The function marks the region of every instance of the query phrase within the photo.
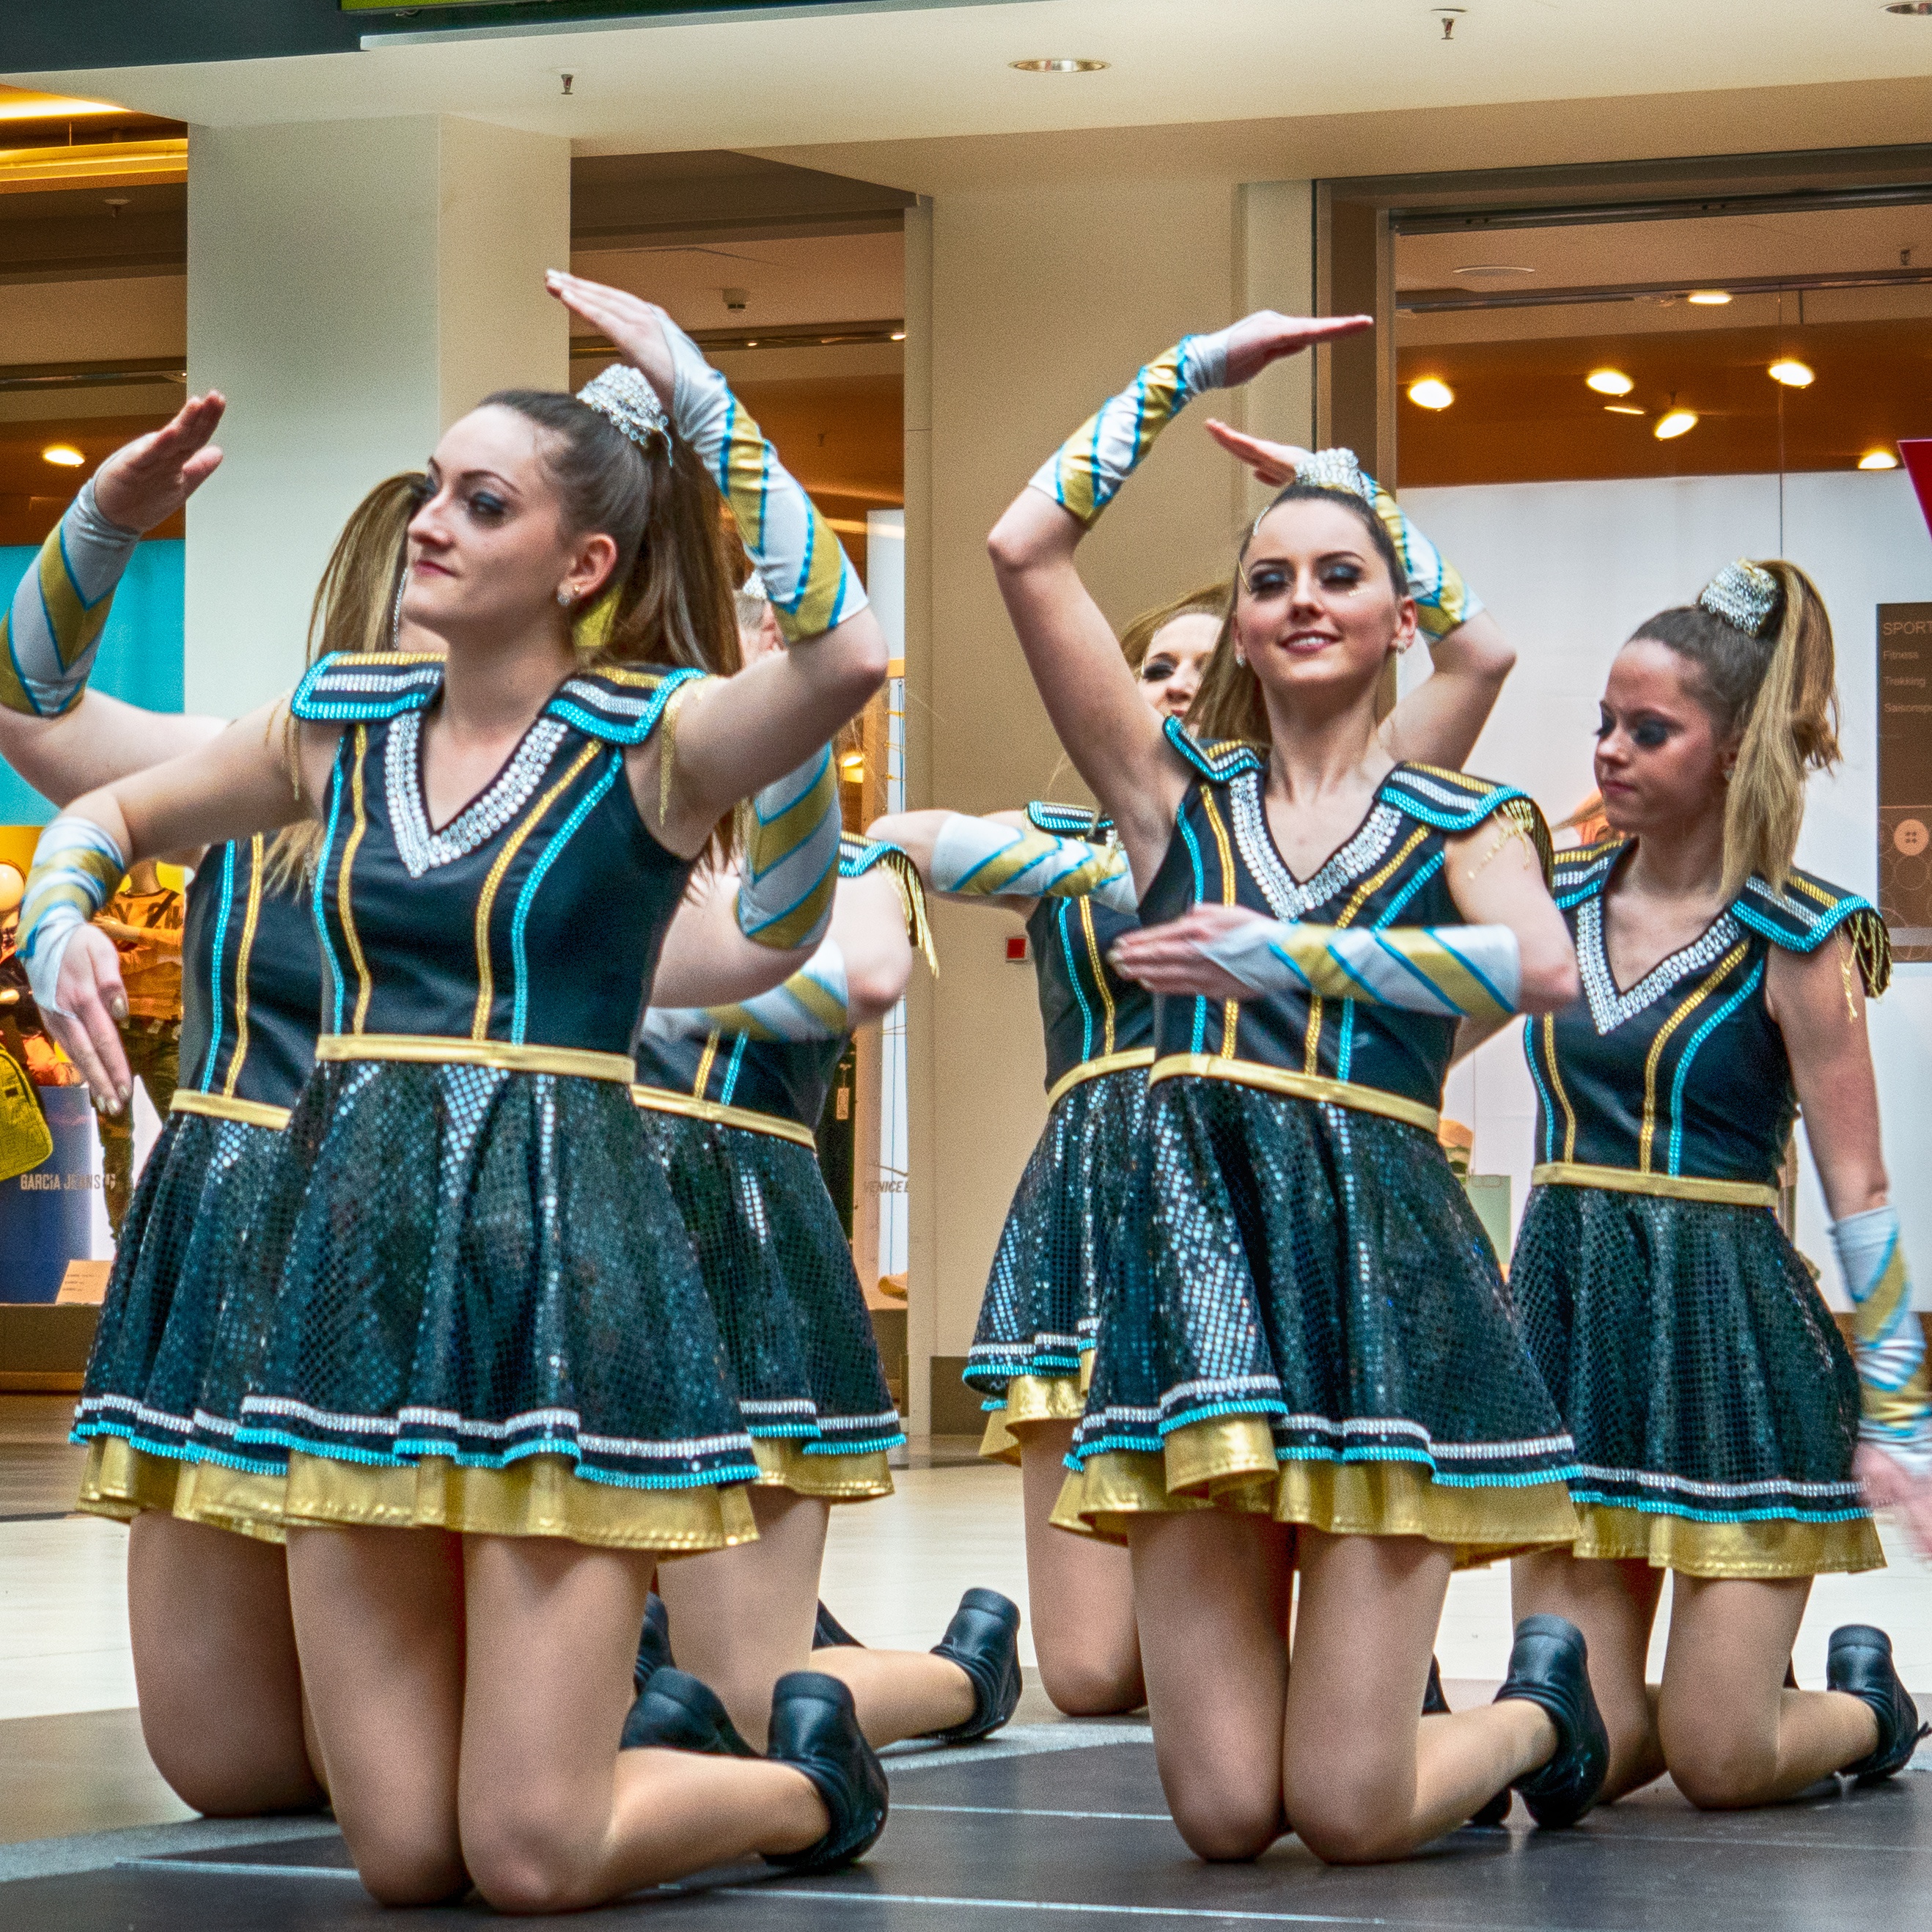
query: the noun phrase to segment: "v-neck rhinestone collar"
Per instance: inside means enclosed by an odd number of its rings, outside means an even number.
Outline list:
[[[1234,838],[1242,860],[1278,918],[1291,921],[1303,920],[1373,868],[1386,853],[1400,826],[1400,814],[1379,796],[1356,832],[1306,882],[1297,881],[1281,859],[1267,827],[1262,789],[1264,773],[1252,771],[1239,774],[1228,785]]]
[[[459,860],[490,840],[519,813],[537,788],[567,733],[566,724],[547,715],[538,717],[498,777],[442,830],[432,832],[428,824],[418,770],[422,712],[412,710],[396,717],[389,725],[385,758],[385,791],[396,846],[410,878],[422,878],[429,870]]]
[[[1609,964],[1603,922],[1603,899],[1600,890],[1580,903],[1576,909],[1576,950],[1580,972],[1595,1031],[1602,1037],[1628,1022],[1690,976],[1706,969],[1738,941],[1743,928],[1730,910],[1722,912],[1700,938],[1660,961],[1626,992],[1618,989]]]

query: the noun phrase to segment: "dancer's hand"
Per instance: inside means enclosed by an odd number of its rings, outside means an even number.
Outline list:
[[[128,1011],[116,949],[112,940],[90,926],[73,932],[60,965],[56,994],[62,1012],[42,1007],[43,1022],[83,1075],[99,1109],[110,1114],[120,1113],[130,1096],[132,1084],[118,1023]]]
[[[1327,342],[1373,328],[1373,317],[1365,314],[1329,317],[1300,318],[1286,316],[1271,310],[1262,310],[1246,316],[1226,331],[1225,386],[1234,387],[1247,382],[1275,362]]]
[[[668,414],[674,405],[675,372],[670,350],[663,325],[669,318],[663,309],[626,292],[554,269],[546,274],[546,286],[567,308],[604,334],[612,343],[622,360],[646,376]]]
[[[1877,1445],[1866,1442],[1858,1446],[1853,1472],[1864,1491],[1868,1505],[1874,1510],[1895,1509],[1916,1552],[1922,1557],[1932,1558],[1932,1478],[1915,1478]]]
[[[1209,418],[1205,426],[1210,437],[1246,466],[1261,483],[1271,488],[1284,488],[1294,481],[1301,466],[1309,460],[1312,452],[1298,446],[1273,441],[1249,435],[1218,419]]]
[[[1156,994],[1199,995],[1220,1000],[1239,1000],[1253,998],[1252,988],[1204,956],[1202,949],[1240,926],[1262,919],[1264,916],[1241,907],[1204,904],[1179,918],[1124,934],[1108,956],[1117,972]]]
[[[94,478],[94,500],[103,517],[123,528],[146,532],[175,514],[222,460],[223,452],[209,442],[225,411],[225,399],[217,392],[190,398],[169,424],[124,446],[104,460]]]

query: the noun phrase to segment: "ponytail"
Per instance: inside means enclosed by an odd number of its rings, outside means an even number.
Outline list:
[[[1734,899],[1754,874],[1780,892],[1791,868],[1803,818],[1805,782],[1810,772],[1828,770],[1840,760],[1834,644],[1828,614],[1815,585],[1803,571],[1789,562],[1771,560],[1753,566],[1774,580],[1778,590],[1761,628],[1754,634],[1703,604],[1663,612],[1639,629],[1635,636],[1663,643],[1696,667],[1699,698],[1723,739],[1738,734],[1738,747],[1728,784],[1724,820],[1723,895]]]

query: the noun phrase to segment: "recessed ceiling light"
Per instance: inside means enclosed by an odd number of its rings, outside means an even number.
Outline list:
[[[86,460],[82,452],[70,445],[57,443],[46,447],[40,452],[43,460],[53,466],[70,468],[82,466]]]
[[[902,330],[892,333],[890,338],[892,342],[904,342],[906,339],[906,332]]]
[[[1454,393],[1447,383],[1436,377],[1425,377],[1412,382],[1406,391],[1409,400],[1418,406],[1434,411],[1446,409],[1455,400]]]
[[[1720,290],[1703,290],[1690,292],[1686,299],[1693,305],[1712,306],[1728,305],[1733,300],[1730,292]]]
[[[1814,371],[1808,365],[1794,358],[1786,358],[1770,365],[1767,372],[1773,380],[1786,386],[1801,388],[1809,386],[1815,379]]]
[[[1058,57],[1018,59],[1007,63],[1012,69],[1024,73],[1040,74],[1070,74],[1092,73],[1107,69],[1111,63],[1100,59]]]
[[[1652,433],[1660,440],[1671,440],[1687,434],[1700,420],[1696,412],[1684,409],[1673,409],[1659,420]]]
[[[1648,412],[1638,406],[1612,404],[1604,406],[1606,412],[1639,417],[1644,416]]]
[[[1862,470],[1874,471],[1889,470],[1898,467],[1898,459],[1893,452],[1888,448],[1879,448],[1868,452],[1860,458],[1857,467]]]
[[[1610,368],[1602,368],[1592,371],[1586,376],[1586,386],[1596,392],[1606,395],[1621,396],[1628,394],[1634,387],[1634,380],[1622,371]]]
[[[1496,263],[1486,264],[1479,263],[1456,266],[1453,272],[1455,274],[1477,278],[1533,274],[1537,272],[1533,266]]]
[[[842,775],[848,782],[859,782],[865,775],[866,760],[862,750],[854,750],[841,754],[836,762]]]

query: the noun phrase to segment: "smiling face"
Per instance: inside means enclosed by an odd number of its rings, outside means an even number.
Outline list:
[[[525,632],[542,626],[564,632],[570,613],[557,601],[560,590],[568,592],[575,608],[603,585],[616,555],[616,544],[601,533],[572,536],[563,527],[560,500],[543,454],[544,430],[510,408],[488,405],[462,418],[444,434],[428,468],[427,496],[409,524],[409,580],[402,604],[403,620],[450,640],[483,632]]]
[[[1158,716],[1184,718],[1195,697],[1220,632],[1220,620],[1208,612],[1189,612],[1171,620],[1154,634],[1138,670],[1138,688],[1144,699]]]
[[[1234,639],[1269,700],[1292,704],[1324,692],[1344,698],[1374,683],[1392,650],[1406,647],[1415,634],[1414,601],[1396,593],[1388,565],[1358,516],[1341,503],[1304,498],[1282,503],[1262,518],[1246,549],[1234,607]]]
[[[1661,642],[1639,636],[1624,646],[1613,662],[1600,706],[1600,722],[1594,764],[1605,818],[1613,830],[1634,836],[1669,826],[1679,827],[1713,812],[1721,820],[1725,805],[1724,767],[1736,757],[1736,736],[1720,736],[1716,722],[1697,694],[1697,673],[1689,661]]]

